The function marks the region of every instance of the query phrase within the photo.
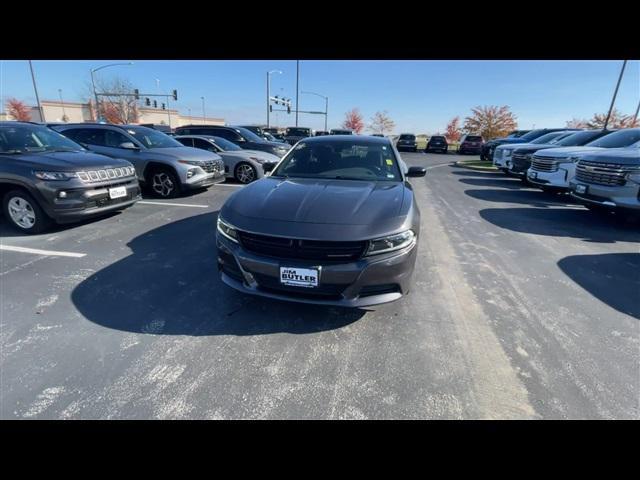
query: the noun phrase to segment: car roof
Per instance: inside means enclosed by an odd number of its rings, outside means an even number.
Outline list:
[[[215,141],[216,136],[210,135],[204,135],[190,134],[186,134],[184,135],[177,135],[173,138],[198,138],[208,140],[213,140]]]
[[[305,139],[301,140],[301,142],[312,144],[319,143],[317,144],[342,143],[348,143],[371,144],[390,145],[391,143],[389,139],[385,137],[362,136],[346,135],[329,135],[327,136],[309,137]]]

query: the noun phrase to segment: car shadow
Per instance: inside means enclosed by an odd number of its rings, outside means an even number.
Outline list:
[[[615,216],[597,215],[587,209],[575,208],[563,208],[559,206],[555,208],[491,208],[480,210],[479,215],[485,220],[499,227],[517,232],[548,236],[577,238],[588,242],[603,243],[614,243],[618,241],[635,242],[640,242],[640,230],[632,224],[626,224]]]
[[[73,291],[71,297],[76,308],[86,319],[108,328],[137,333],[201,336],[212,335],[254,335],[280,333],[304,334],[341,328],[360,319],[368,310],[327,307],[285,302],[250,296],[235,291],[221,282],[217,268],[217,257],[215,239],[216,212],[194,216],[164,225],[134,238],[128,245],[133,254],[102,269],[80,283]]]
[[[558,262],[559,268],[569,277],[581,287],[592,295],[616,310],[640,320],[640,253],[608,253],[610,254],[576,255],[565,257]]]
[[[518,190],[512,189],[475,189],[473,190],[465,190],[465,194],[475,199],[492,202],[498,202],[516,204],[524,204],[542,208],[547,208],[551,206],[565,205],[574,203],[569,195],[553,195],[540,190],[522,189]]]
[[[497,178],[465,178],[459,179],[459,182],[469,185],[476,186],[497,187],[507,189],[511,189],[520,190],[524,188],[530,188],[517,178],[509,177]]]
[[[451,172],[454,175],[470,177],[474,177],[492,179],[504,179],[503,173],[498,171],[484,172],[476,170],[466,169],[458,170]]]

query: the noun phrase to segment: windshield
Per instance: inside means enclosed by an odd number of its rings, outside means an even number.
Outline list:
[[[415,135],[405,134],[401,135],[400,135],[399,139],[402,140],[415,140]]]
[[[58,151],[84,151],[83,147],[57,132],[45,127],[33,125],[16,124],[18,125],[10,125],[0,127],[0,152],[11,153],[45,152]]]
[[[614,148],[626,147],[640,141],[640,129],[624,129],[612,133],[604,137],[591,142],[585,145],[591,147]]]
[[[402,181],[397,161],[390,147],[385,144],[360,142],[328,142],[308,143],[303,141],[295,148],[290,151],[271,175],[276,177],[318,178],[375,181]]]
[[[539,137],[544,134],[544,130],[533,130],[519,137],[516,137],[524,141],[523,143],[528,143],[528,141],[533,140]]]
[[[553,140],[555,140],[561,137],[568,135],[567,132],[560,131],[558,132],[554,132],[548,133],[539,137],[530,143],[533,144],[541,144],[554,143]]]
[[[336,135],[351,135],[352,133],[352,131],[350,130],[332,129],[330,133]]]
[[[266,141],[251,131],[243,127],[231,127],[239,133],[248,141],[261,143],[265,143]]]
[[[482,141],[482,137],[480,136],[467,136],[465,139],[465,141],[472,142],[478,142]]]
[[[576,132],[568,136],[562,138],[555,144],[562,146],[580,146],[599,138],[608,133],[601,130],[596,131],[584,131]]]
[[[310,134],[310,130],[306,128],[287,128],[286,134],[288,135],[297,136],[309,136]]]
[[[162,148],[183,147],[182,144],[170,136],[157,130],[144,127],[127,127],[127,132],[135,138],[148,149]]]
[[[242,148],[231,142],[223,138],[215,136],[209,138],[212,138],[217,146],[221,148],[224,151],[238,151],[242,150]]]

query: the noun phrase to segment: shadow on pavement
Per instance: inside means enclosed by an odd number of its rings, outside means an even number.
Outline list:
[[[573,204],[572,199],[569,195],[554,195],[538,190],[523,189],[519,190],[509,189],[502,189],[498,190],[490,189],[478,189],[476,190],[465,190],[465,194],[475,199],[492,202],[499,202],[531,205],[534,207],[547,208],[551,206],[560,206],[569,204]]]
[[[640,229],[632,224],[626,224],[613,216],[596,215],[587,209],[572,209],[557,207],[559,208],[492,208],[480,210],[479,215],[485,220],[499,227],[518,232],[549,236],[578,238],[589,242],[604,243],[613,243],[617,241],[640,242]]]
[[[558,262],[559,268],[570,278],[592,295],[616,310],[640,320],[640,253],[612,253],[608,254],[582,255],[567,256]]]
[[[140,235],[127,244],[132,250],[131,255],[104,268],[82,282],[72,291],[71,299],[78,310],[86,319],[108,328],[139,333],[174,335],[253,335],[285,332],[299,334],[338,329],[359,319],[368,311],[289,303],[243,295],[220,282],[217,267],[215,237],[216,211],[191,217],[165,225]]]
[[[3,214],[0,214],[0,238],[15,238],[19,237],[35,239],[40,238],[44,238],[50,235],[62,232],[82,226],[102,221],[109,218],[117,216],[126,211],[127,210],[111,212],[95,217],[94,217],[77,222],[61,224],[54,224],[46,231],[40,234],[29,235],[21,232],[11,226]]]
[[[510,177],[497,178],[493,177],[494,178],[465,178],[459,179],[459,182],[469,185],[476,186],[495,187],[519,190],[529,188],[523,182],[516,178]]]
[[[454,175],[469,177],[474,177],[492,179],[502,179],[506,177],[500,172],[484,172],[476,170],[466,169],[458,170],[451,172]]]

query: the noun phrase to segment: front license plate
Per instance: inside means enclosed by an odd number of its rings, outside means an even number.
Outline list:
[[[319,272],[317,269],[308,269],[292,267],[280,267],[280,278],[281,284],[285,285],[312,288],[318,286]]]
[[[583,194],[585,194],[587,191],[587,186],[578,184],[575,188],[576,193]]]
[[[528,171],[528,176],[531,178],[536,179],[537,177],[537,172],[530,171],[529,173]]]
[[[119,198],[124,197],[127,195],[127,191],[126,187],[115,187],[117,188],[113,188],[109,189],[109,195],[110,199],[115,199]]]

